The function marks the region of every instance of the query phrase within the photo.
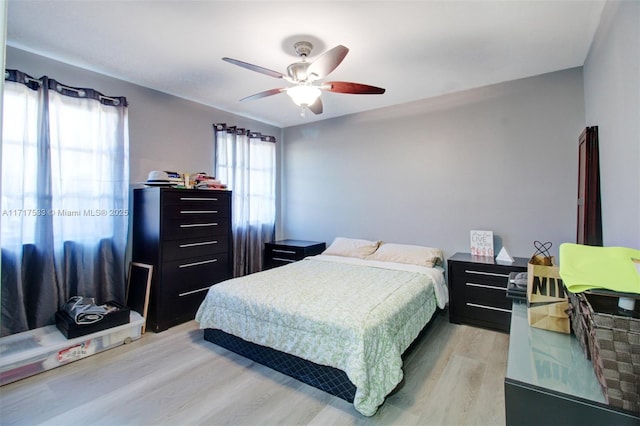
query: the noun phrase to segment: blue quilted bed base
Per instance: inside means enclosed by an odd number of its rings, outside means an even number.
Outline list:
[[[204,339],[296,379],[352,403],[356,392],[356,387],[348,378],[345,372],[333,367],[320,365],[293,355],[247,341],[217,329],[204,329]]]

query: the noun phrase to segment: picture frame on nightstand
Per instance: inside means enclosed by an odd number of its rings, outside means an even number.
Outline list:
[[[493,258],[494,254],[493,231],[481,230],[470,230],[470,252],[472,256],[486,257]]]

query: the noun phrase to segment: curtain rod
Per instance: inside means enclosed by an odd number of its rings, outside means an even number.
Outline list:
[[[61,84],[56,81],[56,89],[59,93],[60,91],[65,90],[71,91],[77,93],[80,97],[84,97],[86,94],[86,90],[72,87]],[[35,83],[41,87],[43,83],[40,79],[36,79],[31,77],[26,74],[22,73],[24,79],[24,83]],[[114,104],[118,105],[121,99],[110,97],[103,95],[96,91],[96,93],[98,96],[99,100],[106,100],[114,102]],[[7,70],[5,70],[5,79],[10,78],[10,72]]]
[[[212,125],[216,131],[223,131],[244,134],[250,137],[260,139],[267,142],[272,142],[276,144],[277,140],[274,136],[268,135],[264,135],[259,132],[255,132],[248,129],[242,128],[235,126],[229,126],[225,123],[217,123]]]
[[[63,85],[59,83],[57,83],[56,88],[57,91],[67,90],[72,91],[76,93],[81,97],[84,97],[86,94],[85,90],[71,87]],[[102,95],[103,94],[98,94],[99,99],[103,101],[103,99],[119,103],[119,99],[118,98],[114,98]]]

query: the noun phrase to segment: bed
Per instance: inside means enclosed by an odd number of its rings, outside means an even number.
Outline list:
[[[367,416],[373,416],[386,397],[403,380],[402,355],[439,308],[444,308],[448,300],[441,251],[426,247],[391,244],[338,238],[323,254],[284,266],[229,280],[212,286],[196,314],[201,329],[206,329],[204,338],[350,401],[359,412]]]

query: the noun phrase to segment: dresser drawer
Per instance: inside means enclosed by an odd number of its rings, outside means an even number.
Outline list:
[[[228,253],[217,254],[167,262],[163,266],[163,280],[166,286],[167,295],[173,298],[181,294],[207,288],[213,284],[221,281],[230,278],[229,274]]]
[[[224,234],[210,236],[176,240],[167,240],[163,242],[163,257],[167,261],[192,258],[220,253],[224,253],[228,251],[229,245],[228,235]]]
[[[219,216],[219,217],[200,218],[168,219],[163,224],[163,240],[178,239],[186,239],[204,237],[208,237],[228,234],[230,217]]]
[[[217,202],[213,203],[202,203],[201,205],[181,204],[165,204],[163,207],[163,214],[166,219],[200,220],[204,219],[229,216],[229,207],[228,203]]]
[[[194,319],[198,308],[206,296],[208,289],[204,289],[204,290],[181,294],[174,299],[172,303],[173,304],[177,322],[182,322],[192,320]]]
[[[229,205],[229,201],[230,193],[218,192],[210,192],[202,190],[203,191],[174,191],[163,194],[163,206],[179,205],[191,208],[205,208],[218,205]]]

